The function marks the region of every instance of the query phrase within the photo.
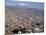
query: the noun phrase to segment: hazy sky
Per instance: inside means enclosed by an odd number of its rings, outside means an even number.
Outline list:
[[[43,0],[9,0],[12,1],[34,1],[37,2],[35,1],[39,2],[43,2]]]
[[[16,6],[17,4],[22,6],[26,6],[34,8],[43,9],[44,8],[44,4],[42,3],[36,2],[32,2],[29,0],[27,0],[31,2],[16,2],[16,0],[6,0],[6,5],[9,6]],[[24,0],[21,0],[22,1]],[[20,1],[20,0],[19,0],[19,1]]]

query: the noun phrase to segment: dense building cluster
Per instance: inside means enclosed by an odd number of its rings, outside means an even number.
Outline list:
[[[5,25],[6,29],[6,33],[11,33],[9,34],[16,33],[31,33],[32,32],[34,33],[37,32],[35,33],[39,32],[43,32],[44,30],[44,23],[43,19],[45,18],[36,16],[35,17],[29,16],[8,16],[10,17],[6,17],[6,24]]]

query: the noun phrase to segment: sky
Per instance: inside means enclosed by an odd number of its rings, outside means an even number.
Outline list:
[[[30,0],[27,0],[27,1],[25,0],[26,2],[16,2],[16,0],[6,0],[6,6],[16,6],[16,5],[20,5],[20,6],[28,6],[29,8],[32,7],[33,8],[43,9],[44,8],[44,4],[39,2],[36,2],[34,3],[34,2],[31,2]],[[18,1],[23,1],[23,0],[18,0]],[[30,1],[30,2],[29,2]]]
[[[43,2],[43,0],[9,0],[12,1],[30,1],[28,2],[33,1],[34,1],[37,2],[35,1],[42,2]]]

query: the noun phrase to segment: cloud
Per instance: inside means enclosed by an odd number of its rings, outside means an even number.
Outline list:
[[[24,6],[25,6],[27,5],[23,3],[19,3],[19,5]]]

